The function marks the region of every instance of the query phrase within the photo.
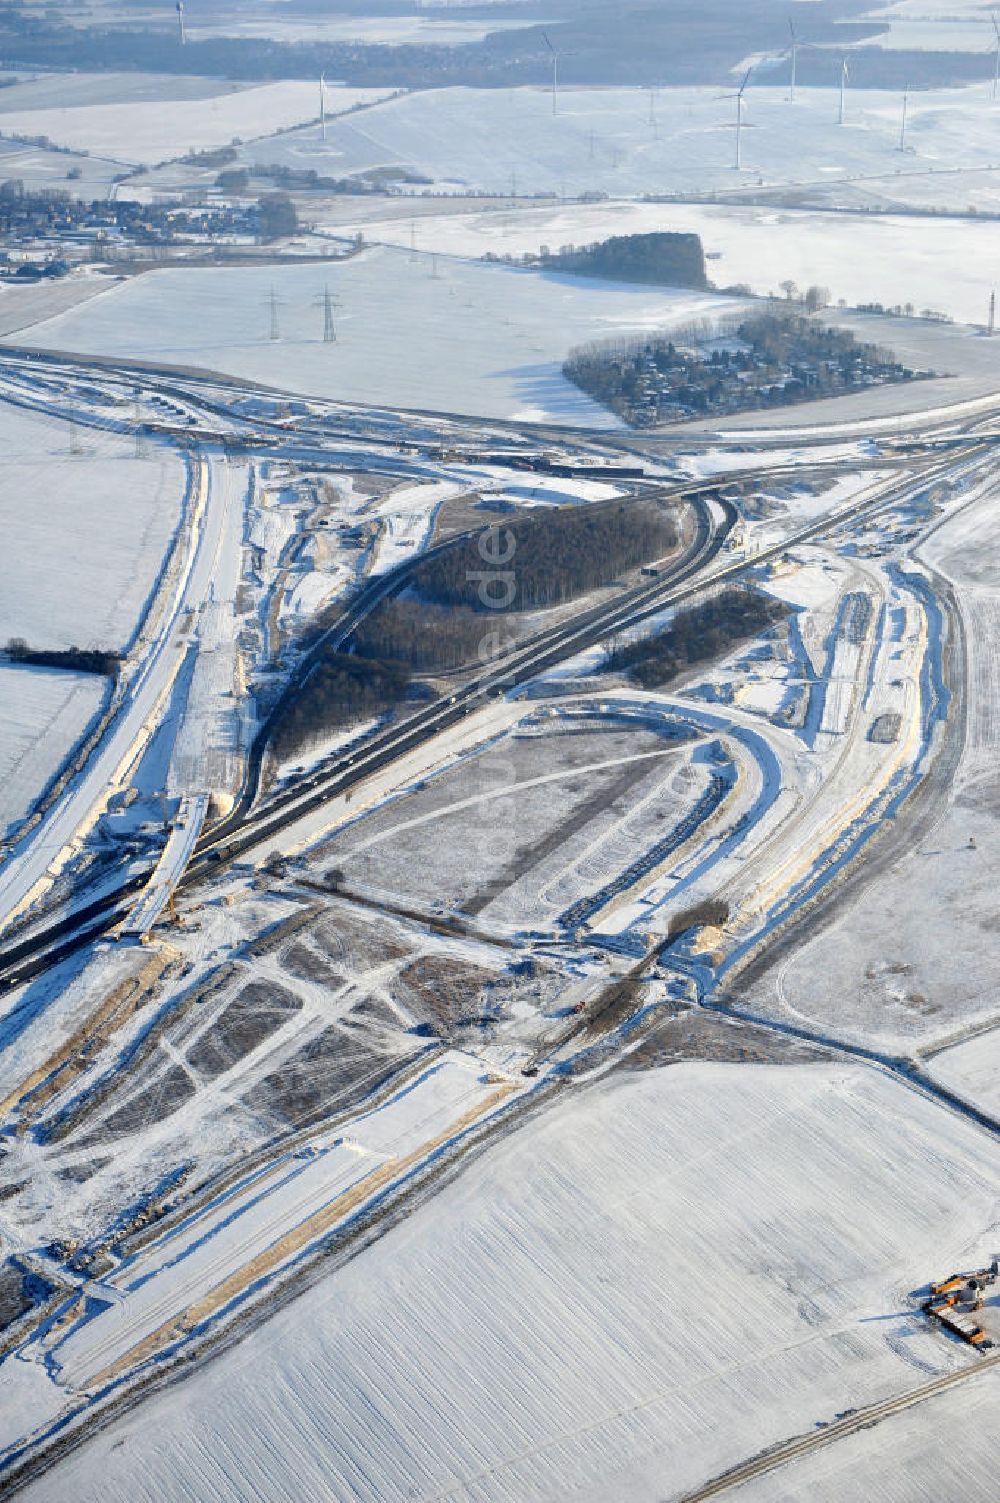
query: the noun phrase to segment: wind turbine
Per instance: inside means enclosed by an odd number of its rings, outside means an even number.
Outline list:
[[[838,122],[839,126],[845,124],[846,89],[849,76],[849,66],[848,59],[845,54],[842,61]]]
[[[177,0],[176,7],[178,18],[180,45],[186,45],[186,33],[184,13],[184,0]]]
[[[794,24],[790,18],[788,23],[791,37],[789,52],[791,63],[791,74],[789,102],[795,103],[797,68],[797,56],[799,44]]]
[[[557,113],[558,83],[558,58],[555,50],[546,32],[543,30],[541,34],[552,56],[552,112],[555,117]]]
[[[994,74],[992,89],[992,99],[996,101],[1000,84],[1000,25],[995,11],[991,11],[991,18],[995,33],[996,39]]]
[[[752,70],[748,68],[736,93],[722,97],[726,99],[735,98],[737,107],[735,128],[736,132],[735,159],[734,167],[737,171],[741,170],[741,142],[743,126],[743,113],[744,95]]]
[[[325,74],[321,74],[319,89],[320,109],[320,117],[321,139],[325,142],[327,138],[326,131],[325,87]]]
[[[902,105],[902,112],[900,133],[898,149],[901,153],[906,151],[905,138],[907,125],[909,84],[907,84],[904,89]]]

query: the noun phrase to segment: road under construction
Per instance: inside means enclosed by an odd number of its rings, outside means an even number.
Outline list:
[[[636,495],[665,497],[689,505],[696,521],[688,546],[651,584],[646,582],[544,629],[455,687],[451,695],[379,733],[351,756],[334,755],[263,802],[259,800],[260,770],[273,729],[268,718],[251,745],[242,789],[231,812],[191,841],[174,844],[185,853],[171,886],[191,885],[203,872],[272,840],[301,818],[460,722],[492,697],[516,690],[546,669],[710,587],[733,581],[796,545],[835,535],[887,509],[903,505],[942,479],[965,476],[991,454],[993,414],[977,399],[964,426],[951,415],[939,434],[924,420],[908,446],[897,432],[888,454],[851,459],[852,468],[891,464],[896,473],[845,506],[753,555],[720,560],[720,550],[738,518],[723,477],[671,484],[649,478],[632,487]],[[342,468],[355,458],[344,442],[378,450],[380,467],[408,447],[423,452],[482,452],[483,425],[450,416],[365,411],[331,404],[319,415],[303,411],[293,419],[242,410],[260,389],[202,376],[178,376],[144,367],[15,351],[5,352],[0,384],[4,398],[85,425],[152,434],[193,456],[194,474],[204,476],[214,454],[252,447],[263,428],[292,463],[321,458]],[[35,906],[16,923],[19,904],[6,904],[6,941],[0,949],[0,989],[11,990],[123,924],[143,894],[152,872],[139,871],[93,895],[76,891],[71,905]],[[348,646],[352,632],[383,600],[405,589],[419,563],[460,544],[469,534],[460,532],[367,583],[314,645]],[[525,461],[539,444],[559,445],[568,457],[587,453],[595,475],[604,473],[617,448],[613,440],[551,429],[507,431],[509,424],[484,425]],[[782,455],[737,471],[742,485],[802,480],[803,467]],[[818,434],[812,474],[842,469],[845,434],[838,432],[833,453],[827,435]],[[85,815],[85,792],[59,812],[67,840]],[[144,390],[146,413],[117,416],[122,392]],[[194,594],[204,590],[213,557],[206,547],[201,575],[193,581]],[[176,427],[178,411],[198,426],[194,432]],[[80,397],[105,397],[104,409]],[[309,655],[296,672],[309,673]],[[108,757],[109,736],[98,750]],[[132,695],[132,721],[140,709]]]
[[[230,813],[211,821],[206,798],[192,800],[159,858],[119,879],[104,870],[100,885],[83,880],[32,907],[8,928],[0,953],[0,988],[12,991],[113,934],[137,939],[172,908],[175,893],[188,898],[242,862],[255,871],[306,842],[314,817],[351,795],[362,803],[366,784],[384,788],[413,778],[413,766],[434,761],[435,746],[552,668],[676,606],[780,562],[789,550],[846,538],[894,512],[905,513],[941,483],[978,484],[992,472],[996,414],[977,405],[962,426],[950,415],[945,432],[922,429],[908,445],[897,436],[883,453],[844,458],[842,433],[834,446],[821,434],[811,469],[780,454],[739,472],[739,479],[761,486],[870,468],[873,472],[853,498],[743,554],[732,545],[739,514],[724,477],[676,482],[663,473],[646,474],[634,492],[685,502],[692,522],[681,553],[657,575],[570,613],[524,638],[494,661],[455,676],[448,692],[368,738],[293,775],[273,792],[263,791],[260,772],[271,728],[266,722],[255,742],[241,793]],[[403,1182],[452,1161],[547,1098],[574,1049],[598,1048],[620,1026],[618,982],[589,1004],[579,1004],[556,1038],[540,1048],[528,1079],[486,1078],[491,1092],[451,1138],[428,1138],[425,1158],[401,1156],[396,1170],[380,1164],[367,1181],[380,1206],[366,1226],[384,1225],[403,1212],[413,1186]],[[48,361],[36,386],[31,363],[17,357],[10,375],[23,400],[63,416],[78,409],[66,389],[136,386],[191,411],[197,423],[187,435],[165,414],[161,441],[180,445],[200,464],[253,445],[268,416],[238,410],[251,391],[230,386],[224,399],[214,387],[200,418],[198,383],[119,366]],[[448,418],[444,437],[429,416],[398,415],[395,447],[392,414],[376,414],[377,438],[371,436],[369,414],[341,412],[328,429],[324,415],[307,415],[290,430],[282,417],[269,425],[275,453],[295,462],[354,463],[361,452],[405,476],[409,462],[400,458],[400,434],[424,449],[482,452],[482,426]],[[164,1321],[132,1345],[109,1322],[80,1338],[92,1368],[79,1367],[85,1380],[110,1384],[122,1406],[135,1400],[130,1379],[164,1354],[184,1353],[190,1312],[209,1318],[192,1292],[189,1310],[163,1310]],[[690,1497],[709,1498],[820,1445],[932,1394],[998,1359],[978,1356],[976,1365],[826,1427],[820,1435],[796,1439],[718,1479]],[[411,580],[416,559],[365,583],[330,628],[327,639],[346,647],[355,629],[378,604]],[[906,1061],[875,1049],[849,1048],[816,1029],[801,1028],[802,1040],[894,1074],[912,1089],[928,1095],[932,1088]],[[616,447],[592,436],[546,430],[521,441],[561,452],[573,465],[585,451],[596,475]],[[218,1185],[209,1180],[177,1217],[178,1234],[209,1205]],[[630,969],[625,979],[638,985],[658,958],[654,953]],[[306,1134],[281,1140],[281,1152],[311,1151]],[[335,1203],[339,1214],[359,1203],[353,1181]],[[791,1037],[795,1029],[756,1017],[755,1025]],[[964,1113],[963,1103],[934,1088],[937,1102]],[[157,434],[158,417],[147,409],[141,424],[151,438]],[[250,1291],[263,1269],[251,1259],[245,1270]],[[535,1082],[539,1059],[553,1064],[554,1073]],[[446,550],[470,535],[464,531],[436,546]],[[109,1275],[107,1300],[114,1306],[119,1290]],[[95,422],[109,422],[110,402],[96,413]],[[725,1004],[702,996],[698,1004],[709,1009]],[[978,1125],[1000,1131],[984,1113]],[[444,1047],[434,1043],[428,1052],[443,1058]],[[275,1163],[273,1147],[261,1162]]]
[[[720,552],[737,515],[718,478],[672,486],[645,484],[640,494],[666,496],[689,504],[697,521],[688,546],[653,582],[645,582],[596,607],[589,607],[522,642],[483,671],[474,673],[441,703],[434,703],[381,732],[349,756],[338,755],[300,776],[257,808],[260,769],[272,729],[266,722],[253,743],[243,790],[231,813],[208,828],[191,849],[190,862],[176,872],[175,887],[189,887],[206,873],[274,840],[297,821],[458,724],[492,698],[508,694],[560,662],[712,587],[739,580],[749,568],[781,557],[789,548],[835,534],[907,501],[944,477],[966,472],[989,452],[989,440],[971,433],[943,455],[933,450],[897,462],[900,473],[847,505],[747,558],[728,559]],[[42,911],[31,916],[31,933],[9,935],[0,952],[0,988],[9,990],[26,982],[122,925],[128,930],[128,915],[149,881],[149,873],[139,873],[97,897],[76,896],[71,912],[49,917]],[[338,645],[346,645],[358,624],[387,596],[404,589],[423,555],[366,584],[328,632]],[[741,481],[782,483],[802,471],[784,461],[740,474]],[[440,552],[457,545],[467,534],[459,534],[438,545]]]

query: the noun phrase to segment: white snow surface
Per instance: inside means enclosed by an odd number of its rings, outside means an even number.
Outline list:
[[[81,675],[65,672],[0,666],[0,837],[25,816],[87,728],[101,706],[105,681],[94,675]]]
[[[262,380],[305,394],[396,406],[528,420],[555,420],[601,427],[620,427],[619,421],[566,380],[560,366],[571,347],[593,340],[667,328],[695,317],[719,315],[740,305],[707,295],[457,262],[441,263],[388,248],[372,248],[335,268],[319,265],[224,269],[165,269],[119,284],[111,293],[32,328],[31,344],[80,352],[148,358]],[[321,303],[327,284],[340,300],[336,344],[324,344]],[[268,307],[272,285],[278,298],[281,340],[268,339]]]
[[[607,203],[495,207],[418,218],[413,233],[419,250],[466,256],[537,254],[543,245],[556,253],[563,245],[584,245],[616,235],[669,231],[698,233],[708,256],[708,275],[717,286],[748,285],[756,294],[780,293],[782,281],[793,280],[802,290],[817,284],[852,306],[876,302],[945,312],[958,321],[985,324],[1000,248],[1000,222],[943,217],[914,220],[913,216],[789,210],[763,206],[734,206],[613,201]],[[409,246],[411,221],[392,211],[383,219],[361,218],[327,226],[334,234],[361,231],[370,241]]]
[[[32,1430],[53,1420],[63,1406],[65,1399],[61,1391],[54,1385],[43,1367],[32,1362],[13,1357],[0,1368],[0,1449],[7,1447]]]
[[[105,290],[113,284],[108,278],[85,269],[60,279],[48,279],[19,286],[15,282],[9,281],[0,286],[0,333],[12,334],[42,320],[53,316]],[[2,173],[7,159],[0,153],[0,173]]]
[[[728,1496],[735,1503],[841,1503],[863,1499],[868,1503],[995,1503],[1000,1465],[1000,1445],[995,1419],[1000,1392],[1000,1374],[989,1368],[977,1376],[879,1423],[820,1449],[801,1460],[734,1490]],[[958,1447],[942,1441],[949,1436],[961,1437]]]
[[[502,1503],[559,1498],[657,1500],[676,1496],[744,1456],[856,1406],[899,1392],[969,1361],[968,1355],[930,1329],[906,1296],[938,1271],[971,1264],[985,1249],[1000,1184],[987,1138],[889,1078],[850,1066],[733,1066],[699,1063],[593,1086],[474,1163],[424,1207],[200,1372],[109,1426],[23,1493],[29,1503],[213,1500],[219,1503],[310,1497],[368,1503],[437,1498]]]
[[[369,574],[382,574],[410,559],[425,546],[439,508],[447,500],[459,495],[464,487],[453,481],[438,481],[395,488],[379,507],[384,529],[379,541]]]
[[[236,16],[226,16],[218,21],[198,22],[193,31],[196,37],[216,35],[251,37],[271,37],[283,42],[358,42],[369,45],[455,46],[472,43],[493,32],[518,29],[534,24],[532,20],[497,19],[487,16],[472,21],[455,15],[463,7],[441,5],[414,15],[347,15],[285,16],[273,13],[260,19],[247,14],[248,8],[244,3]]]
[[[0,521],[5,543],[0,555],[0,643],[19,635],[33,646],[64,649],[72,645],[120,650],[129,644],[146,602],[153,589],[178,520],[185,481],[183,466],[175,453],[164,448],[151,449],[146,458],[135,459],[129,440],[109,433],[80,429],[78,439],[85,452],[74,457],[69,426],[0,402],[0,451],[3,455],[4,482],[0,489]]]
[[[323,143],[315,131],[290,132],[254,146],[254,157],[338,177],[392,164],[423,174],[443,191],[570,195],[598,191],[614,196],[695,193],[786,183],[864,184],[867,193],[876,177],[893,190],[923,194],[932,173],[933,203],[965,208],[957,186],[937,175],[944,169],[989,169],[1000,157],[1000,103],[991,103],[989,84],[911,94],[905,154],[898,152],[902,92],[849,90],[846,123],[838,126],[839,89],[806,88],[789,104],[786,85],[760,85],[754,80],[747,91],[741,173],[734,170],[734,103],[709,86],[657,90],[650,121],[650,90],[630,88],[563,88],[554,118],[550,92],[545,88],[427,90],[385,102],[357,117],[337,120]]]
[[[121,171],[121,164],[97,156],[77,155],[3,139],[0,143],[0,180],[18,179],[23,182],[27,191],[35,192],[45,190],[67,191],[67,183],[72,182],[76,192],[83,200],[105,197],[115,178]],[[78,171],[81,176],[70,181],[66,175],[72,170]],[[0,116],[0,132],[4,126]]]
[[[927,1067],[930,1073],[947,1087],[985,1111],[994,1114],[1000,1113],[1000,1032],[993,1029],[949,1048],[929,1061]]]
[[[218,84],[216,94],[201,98],[184,97],[181,88],[163,79],[159,99],[104,102],[98,75],[90,92],[93,102],[84,96],[35,108],[15,109],[17,85],[0,118],[0,128],[6,135],[45,136],[58,145],[128,163],[152,165],[192,152],[228,146],[235,138],[248,139],[282,130],[319,117],[319,87],[311,81],[282,81],[234,90],[231,85]],[[385,95],[386,91],[332,87],[327,88],[327,112],[331,115]]]
[[[990,0],[895,0],[892,4],[880,5],[860,20],[882,22],[888,30],[864,43],[891,50],[922,50],[948,52],[988,53],[994,45]]]

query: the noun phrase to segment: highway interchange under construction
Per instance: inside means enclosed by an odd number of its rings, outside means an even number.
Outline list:
[[[830,921],[861,872],[874,872],[936,817],[964,738],[968,649],[948,582],[916,557],[924,541],[990,492],[998,411],[986,400],[898,425],[764,434],[755,441],[606,435],[329,404],[188,373],[8,350],[0,362],[0,398],[51,418],[176,451],[187,473],[186,510],[156,621],[147,624],[91,737],[8,850],[0,874],[0,983],[12,1037],[52,1010],[52,1023],[2,1087],[12,1204],[29,1160],[102,1186],[86,1215],[68,1201],[66,1233],[32,1247],[30,1206],[17,1256],[41,1295],[7,1324],[14,1422],[3,1461],[12,1480],[25,1480],[188,1366],[229,1345],[272,1310],[368,1246],[472,1158],[600,1071],[614,1068],[679,1022],[723,1023],[767,1045],[879,1072],[996,1139],[1000,1120],[941,1081],[920,1054],[761,1005],[751,983],[790,954],[804,929]],[[446,689],[300,761],[276,766],[268,714],[246,718],[236,784],[186,786],[164,828],[148,823],[117,847],[108,823],[156,734],[175,720],[178,661],[207,628],[228,569],[228,602],[247,589],[243,510],[276,469],[284,476],[362,477],[383,487],[450,484],[481,496],[535,474],[607,483],[624,498],[669,500],[685,523],[675,555],[531,624],[503,651],[450,677]],[[656,630],[674,612],[732,585],[789,591],[805,624],[668,692],[643,693],[602,666],[609,643]],[[892,1396],[688,1493],[706,1499],[995,1363],[975,1353],[967,1366]],[[342,650],[376,606],[407,591],[426,547],[449,551],[476,534],[465,524],[380,573],[361,572],[322,636]],[[492,827],[524,817],[526,835],[500,858],[491,851]],[[285,688],[307,680],[316,643],[286,654]],[[448,816],[457,822],[430,853],[419,833]],[[807,621],[821,579],[831,600],[821,629]],[[199,1147],[180,1152],[184,1114],[197,1124]],[[574,802],[574,780],[590,780],[587,809]]]

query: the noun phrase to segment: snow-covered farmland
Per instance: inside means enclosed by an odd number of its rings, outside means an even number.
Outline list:
[[[158,103],[165,101],[195,103],[224,97],[249,88],[248,84],[195,76],[134,72],[33,72],[10,72],[0,93],[0,116],[39,110],[92,107],[123,104],[143,104],[154,114]]]
[[[54,316],[108,289],[111,284],[105,277],[83,273],[56,280],[50,279],[18,285],[13,280],[0,285],[0,334],[14,335],[40,321]]]
[[[121,164],[94,156],[72,154],[0,139],[0,181],[20,180],[29,192],[48,190],[68,191],[70,187],[81,199],[105,197],[115,177],[121,172]],[[70,180],[70,172],[80,174]],[[0,117],[0,134],[3,130],[2,117]]]
[[[447,213],[411,219],[399,203],[382,219],[361,218],[329,223],[331,232],[348,234],[359,230],[372,241],[409,246],[412,237],[419,250],[479,258],[486,254],[536,254],[543,245],[555,251],[565,244],[582,245],[614,235],[675,231],[698,233],[710,258],[708,272],[716,286],[746,284],[757,294],[779,293],[782,282],[792,279],[802,290],[815,283],[851,305],[875,302],[941,311],[962,322],[985,324],[1000,251],[1000,222],[945,219],[914,223],[913,218],[785,210],[768,207],[734,207],[616,201],[597,205],[496,206],[471,213]]]
[[[185,1384],[147,1400],[140,1423],[126,1416],[24,1491],[29,1503],[133,1499],[137,1483],[160,1503],[190,1498],[279,1500],[289,1495],[379,1500],[449,1498],[518,1503],[571,1493],[582,1500],[673,1498],[744,1456],[853,1407],[894,1394],[970,1360],[959,1348],[929,1329],[908,1296],[942,1268],[972,1265],[987,1253],[1000,1182],[981,1134],[895,1082],[855,1067],[689,1065],[601,1085],[569,1100],[474,1164],[425,1206]]]
[[[58,146],[101,155],[119,162],[150,165],[190,152],[228,146],[236,137],[245,140],[278,132],[319,117],[318,84],[306,81],[285,81],[242,87],[219,82],[210,94],[203,81],[147,76],[147,89],[122,96],[120,80],[112,74],[106,85],[102,74],[66,84],[62,78],[27,82],[5,90],[0,128],[6,135],[45,136]],[[388,91],[332,87],[327,88],[327,110],[331,116],[384,96]]]
[[[886,26],[886,31],[865,43],[892,50],[986,53],[993,47],[994,35],[990,18],[991,0],[913,0],[894,0],[894,3],[879,5],[862,19],[880,22]]]
[[[97,676],[19,668],[0,667],[0,840],[26,814],[84,732],[101,705],[105,682]]]
[[[197,42],[211,37],[268,38],[283,44],[352,42],[392,45],[455,46],[475,41],[491,33],[534,25],[534,17],[515,18],[495,16],[496,4],[489,0],[480,14],[470,19],[464,0],[417,6],[415,14],[384,13],[377,4],[371,14],[329,13],[325,6],[310,13],[300,5],[288,4],[281,0],[232,0],[189,8],[185,19],[188,41]],[[77,0],[61,14],[63,22],[84,27],[93,25],[164,30],[172,35],[176,32],[176,17],[172,6],[135,4],[128,0]]]
[[[340,176],[392,165],[425,175],[441,190],[569,194],[598,190],[612,195],[702,193],[763,184],[846,184],[878,177],[895,193],[926,190],[930,173],[935,203],[965,208],[967,191],[957,198],[946,174],[961,169],[985,169],[1000,161],[1000,104],[991,104],[988,86],[924,92],[911,98],[907,136],[908,154],[899,154],[900,95],[876,91],[850,92],[846,125],[837,125],[838,91],[805,88],[791,105],[783,87],[751,85],[748,92],[742,173],[734,172],[733,105],[712,88],[663,89],[653,96],[645,89],[563,89],[554,118],[549,91],[539,88],[476,90],[458,88],[420,92],[380,104],[355,121],[347,118],[334,122],[324,143],[315,131],[292,132],[254,145],[253,158]]]
[[[401,46],[456,46],[473,43],[493,32],[518,29],[534,24],[532,20],[493,19],[488,14],[473,20],[454,15],[459,7],[427,9],[416,15],[319,15],[315,17],[271,15],[260,19],[248,14],[244,4],[236,15],[208,23],[197,22],[192,34],[196,37],[215,35],[273,38],[285,43],[304,42],[352,42]]]
[[[0,643],[18,635],[36,647],[65,648],[73,645],[121,650],[130,643],[178,522],[185,481],[184,467],[173,451],[157,447],[144,458],[135,458],[128,440],[110,433],[81,429],[76,436],[81,453],[74,453],[70,427],[0,402],[0,448],[4,463],[4,482],[0,490],[0,519],[5,543],[0,559]]]
[[[980,1035],[976,1035],[932,1057],[927,1066],[932,1076],[967,1100],[993,1115],[1000,1113],[1000,1034],[994,1028]]]
[[[120,284],[109,293],[32,329],[31,343],[88,353],[151,358],[173,364],[198,365],[319,396],[505,418],[546,419],[607,427],[619,426],[617,419],[577,390],[561,373],[561,363],[571,346],[595,339],[659,329],[736,306],[709,296],[465,263],[414,259],[399,249],[370,248],[333,269],[321,265],[156,271]],[[338,299],[336,344],[323,343],[323,293],[328,285]],[[270,289],[276,293],[281,339],[268,339]]]
[[[868,1503],[995,1503],[1000,1465],[1000,1446],[995,1418],[1000,1397],[1000,1376],[990,1368],[923,1402],[848,1436],[800,1460],[725,1494],[732,1503],[837,1503],[863,1499]]]

